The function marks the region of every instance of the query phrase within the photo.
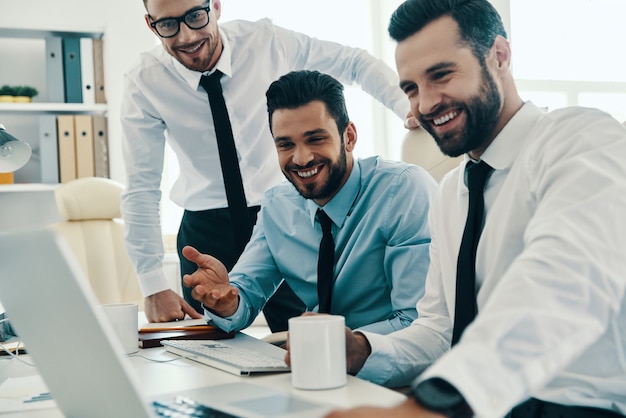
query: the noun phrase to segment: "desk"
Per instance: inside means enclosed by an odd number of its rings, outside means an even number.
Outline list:
[[[244,377],[235,376],[198,363],[180,358],[170,363],[159,363],[148,360],[139,355],[158,360],[165,360],[179,357],[167,352],[162,348],[141,349],[136,355],[129,356],[131,366],[138,377],[145,395],[149,398],[168,393],[240,381],[244,381],[295,394],[297,396],[317,402],[331,404],[341,408],[365,405],[391,406],[404,400],[405,396],[395,391],[349,376],[347,385],[338,389],[315,391],[292,389],[290,373],[285,373]],[[1,357],[0,362],[0,384],[10,377],[20,377],[38,374],[37,370],[18,361]],[[227,341],[232,344],[265,352],[274,356],[283,357],[284,350],[242,333],[238,333],[234,339]],[[46,409],[15,413],[0,414],[0,418],[60,418],[64,415],[57,409]],[[24,354],[23,359],[29,359]]]

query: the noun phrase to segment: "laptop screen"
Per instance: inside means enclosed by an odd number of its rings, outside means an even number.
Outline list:
[[[66,244],[51,231],[43,230],[0,234],[0,249],[2,260],[0,264],[0,296],[10,322],[15,331],[24,342],[29,353],[62,411],[68,416],[103,418],[119,416],[146,417],[150,416],[147,402],[142,399],[127,359],[121,355],[122,351],[111,327],[97,308],[98,303],[79,267]]]

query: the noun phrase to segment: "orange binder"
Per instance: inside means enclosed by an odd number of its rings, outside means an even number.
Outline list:
[[[10,184],[14,183],[14,177],[12,172],[8,172],[10,173],[0,173],[0,184]]]

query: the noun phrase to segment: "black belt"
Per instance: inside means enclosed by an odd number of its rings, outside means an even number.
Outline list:
[[[544,401],[538,399],[532,398],[516,406],[505,418],[622,418],[625,416],[618,413],[603,409],[588,407],[563,405]]]

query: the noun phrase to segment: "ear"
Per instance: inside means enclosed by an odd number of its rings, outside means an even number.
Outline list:
[[[357,140],[357,133],[355,124],[351,120],[347,126],[344,132],[344,145],[347,152],[352,152],[356,144]]]
[[[144,14],[146,15],[144,16],[146,24],[148,27],[154,34],[158,36],[158,35],[152,26],[150,26],[150,18],[148,14]]]
[[[511,53],[510,44],[508,40],[500,35],[495,38],[492,48],[498,71],[509,71],[511,63]]]
[[[218,18],[218,21],[221,15],[221,4],[220,0],[212,0],[212,9],[214,12],[217,20]]]

